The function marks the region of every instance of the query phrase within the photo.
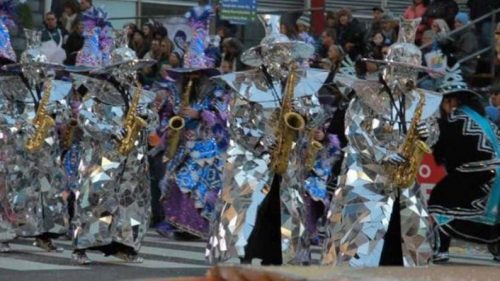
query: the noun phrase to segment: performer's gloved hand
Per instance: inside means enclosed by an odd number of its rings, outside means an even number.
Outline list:
[[[427,123],[423,121],[420,121],[417,125],[417,132],[420,139],[425,140],[430,137],[430,132],[429,127]]]
[[[113,135],[114,137],[117,141],[121,141],[125,138],[127,134],[127,130],[124,128],[123,128],[118,131],[118,132]]]
[[[407,162],[408,160],[399,153],[395,152],[393,152],[389,154],[384,158],[383,162],[393,165],[401,165]]]

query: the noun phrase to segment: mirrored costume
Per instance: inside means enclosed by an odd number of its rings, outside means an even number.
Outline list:
[[[0,123],[1,186],[0,197],[2,214],[0,219],[2,243],[16,236],[25,237],[36,237],[35,245],[49,251],[63,249],[54,247],[50,239],[67,233],[68,227],[68,214],[66,209],[65,176],[61,158],[61,146],[59,129],[68,117],[66,97],[71,89],[70,83],[55,80],[50,76],[51,66],[47,63],[47,59],[40,51],[40,32],[25,30],[29,47],[22,54],[20,64],[5,66],[10,74],[2,77]]]
[[[242,60],[248,64],[259,68],[247,71],[228,74],[219,77],[235,91],[230,107],[229,128],[231,138],[224,170],[224,186],[217,207],[217,213],[209,241],[207,255],[211,262],[224,261],[234,257],[240,257],[245,262],[249,262],[253,258],[263,258],[263,264],[276,264],[296,261],[303,244],[307,250],[308,245],[300,241],[310,229],[307,224],[308,210],[307,202],[325,200],[325,187],[322,182],[328,171],[325,166],[330,165],[331,147],[326,142],[324,151],[318,151],[312,162],[313,169],[306,169],[301,162],[311,141],[309,132],[321,123],[316,120],[324,120],[324,115],[318,99],[314,93],[323,85],[328,73],[317,70],[297,68],[296,63],[310,56],[312,52],[306,44],[291,41],[279,32],[279,17],[266,15],[263,20],[266,26],[267,35],[261,42],[260,46],[250,49],[242,55]],[[271,160],[277,146],[279,130],[286,130],[280,125],[284,119],[279,118],[281,109],[280,105],[285,104],[297,119],[305,118],[304,130],[297,134],[290,144],[292,148],[288,156]],[[287,166],[278,173],[274,171],[274,165],[283,164]]]
[[[81,139],[74,143],[80,153],[77,174],[79,188],[76,192],[76,202],[73,237],[75,250],[73,258],[80,263],[90,262],[85,255],[85,249],[99,250],[108,255],[114,255],[129,262],[141,262],[138,252],[149,224],[150,208],[149,177],[146,146],[148,132],[157,126],[156,117],[149,108],[154,99],[154,93],[144,90],[138,85],[132,86],[137,69],[148,65],[149,61],[138,60],[134,52],[123,44],[112,52],[112,64],[108,67],[95,71],[108,80],[103,80],[80,75],[72,75],[77,89],[82,85],[88,90],[82,99],[78,115],[79,129],[82,130]]]
[[[114,46],[111,23],[107,19],[107,13],[101,9],[93,6],[82,12],[81,19],[83,23],[84,27],[83,35],[84,39],[84,44],[82,48],[78,53],[76,59],[76,65],[79,65],[91,67],[97,67],[107,65],[111,62],[111,52]]]
[[[336,77],[337,81],[354,89],[356,96],[351,102],[346,114],[345,123],[348,145],[345,150],[343,166],[337,189],[333,198],[330,213],[329,242],[325,244],[322,263],[327,264],[345,264],[362,267],[385,265],[396,265],[415,266],[428,264],[432,251],[429,242],[428,216],[425,203],[419,185],[414,179],[415,174],[408,169],[403,173],[409,176],[409,183],[396,184],[396,170],[404,165],[418,162],[412,153],[405,155],[408,161],[392,162],[393,157],[400,154],[406,146],[412,147],[421,141],[415,129],[417,124],[423,124],[430,132],[425,142],[430,145],[436,141],[439,133],[435,119],[441,99],[440,95],[414,88],[421,61],[421,52],[413,43],[417,22],[402,21],[398,43],[392,45],[386,58],[382,63],[386,64],[382,79],[383,82],[362,80],[341,74]],[[418,164],[413,164],[411,168],[418,169]]]

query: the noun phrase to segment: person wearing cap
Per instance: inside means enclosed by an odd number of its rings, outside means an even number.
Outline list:
[[[500,216],[498,212],[498,207],[500,203],[500,165],[487,165],[492,160],[500,158],[500,132],[496,126],[489,121],[478,94],[467,88],[467,84],[462,79],[459,68],[455,66],[445,77],[439,91],[444,95],[441,107],[442,114],[439,123],[440,136],[437,142],[433,147],[433,153],[437,162],[444,165],[447,174],[433,189],[428,204],[428,210],[434,223],[436,231],[433,260],[436,263],[449,261],[450,242],[451,238],[488,245],[491,251],[500,243]],[[495,261],[500,261],[500,253],[496,252],[494,256]]]
[[[309,32],[310,28],[310,13],[306,12],[298,19],[297,19],[296,23],[298,34],[297,39],[308,44],[315,46],[315,41],[313,37],[311,36]]]
[[[489,101],[490,104],[485,108],[487,114],[491,121],[495,123],[496,126],[500,128],[500,79],[493,84],[493,85],[490,92],[491,92],[490,96]]]
[[[453,45],[454,49],[452,54],[457,61],[465,58],[471,55],[476,52],[479,48],[477,37],[471,27],[469,27],[453,35],[454,42]],[[461,68],[463,76],[467,79],[472,75],[476,73],[477,59],[474,57],[467,60],[461,63]],[[469,23],[469,17],[467,13],[461,12],[456,15],[455,20],[454,28],[456,29],[461,28]]]

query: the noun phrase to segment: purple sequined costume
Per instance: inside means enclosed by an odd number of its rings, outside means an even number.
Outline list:
[[[165,215],[165,220],[178,229],[203,238],[208,235],[211,218],[219,191],[222,186],[223,153],[227,147],[228,139],[226,127],[228,96],[224,90],[211,84],[207,79],[202,78],[195,80],[199,87],[196,91],[198,98],[192,100],[191,107],[200,112],[200,119],[185,119],[185,128],[178,148],[174,157],[166,165],[166,173],[161,185]],[[169,88],[170,94],[160,110],[160,128],[165,128],[171,117],[179,114],[179,93],[183,92],[175,85]],[[169,129],[159,133],[167,146],[169,145],[168,139]]]
[[[203,55],[208,45],[208,28],[209,20],[213,13],[210,5],[205,6],[196,6],[190,9],[186,15],[192,30],[192,38],[191,40],[184,58],[184,67],[188,68],[195,67],[201,68],[214,67],[214,61]]]
[[[7,4],[13,1],[3,1],[0,5],[0,58],[4,58],[14,62],[16,59],[16,55],[12,47],[10,37],[9,31],[7,27],[14,25],[14,22],[7,16],[9,12],[10,7],[4,7],[9,5]]]
[[[82,21],[84,25],[84,29],[83,33],[84,39],[84,46],[79,52],[76,59],[76,65],[80,65],[94,67],[108,65],[110,61],[111,52],[114,42],[112,35],[112,27],[109,21],[107,21],[107,14],[99,8],[92,7],[82,13]]]

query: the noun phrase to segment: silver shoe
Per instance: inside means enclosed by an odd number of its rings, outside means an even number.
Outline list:
[[[83,265],[87,265],[91,263],[92,262],[88,257],[85,252],[73,252],[72,255],[72,260],[77,263]]]
[[[144,259],[137,254],[128,254],[123,252],[119,252],[115,254],[114,255],[114,256],[128,263],[143,263]]]
[[[11,251],[11,250],[10,246],[8,242],[1,242],[0,245],[0,253],[7,253]]]
[[[61,247],[57,247],[53,244],[51,239],[43,240],[45,239],[36,238],[35,242],[33,244],[34,246],[42,249],[48,252],[55,252],[60,253],[64,252],[64,249]]]

